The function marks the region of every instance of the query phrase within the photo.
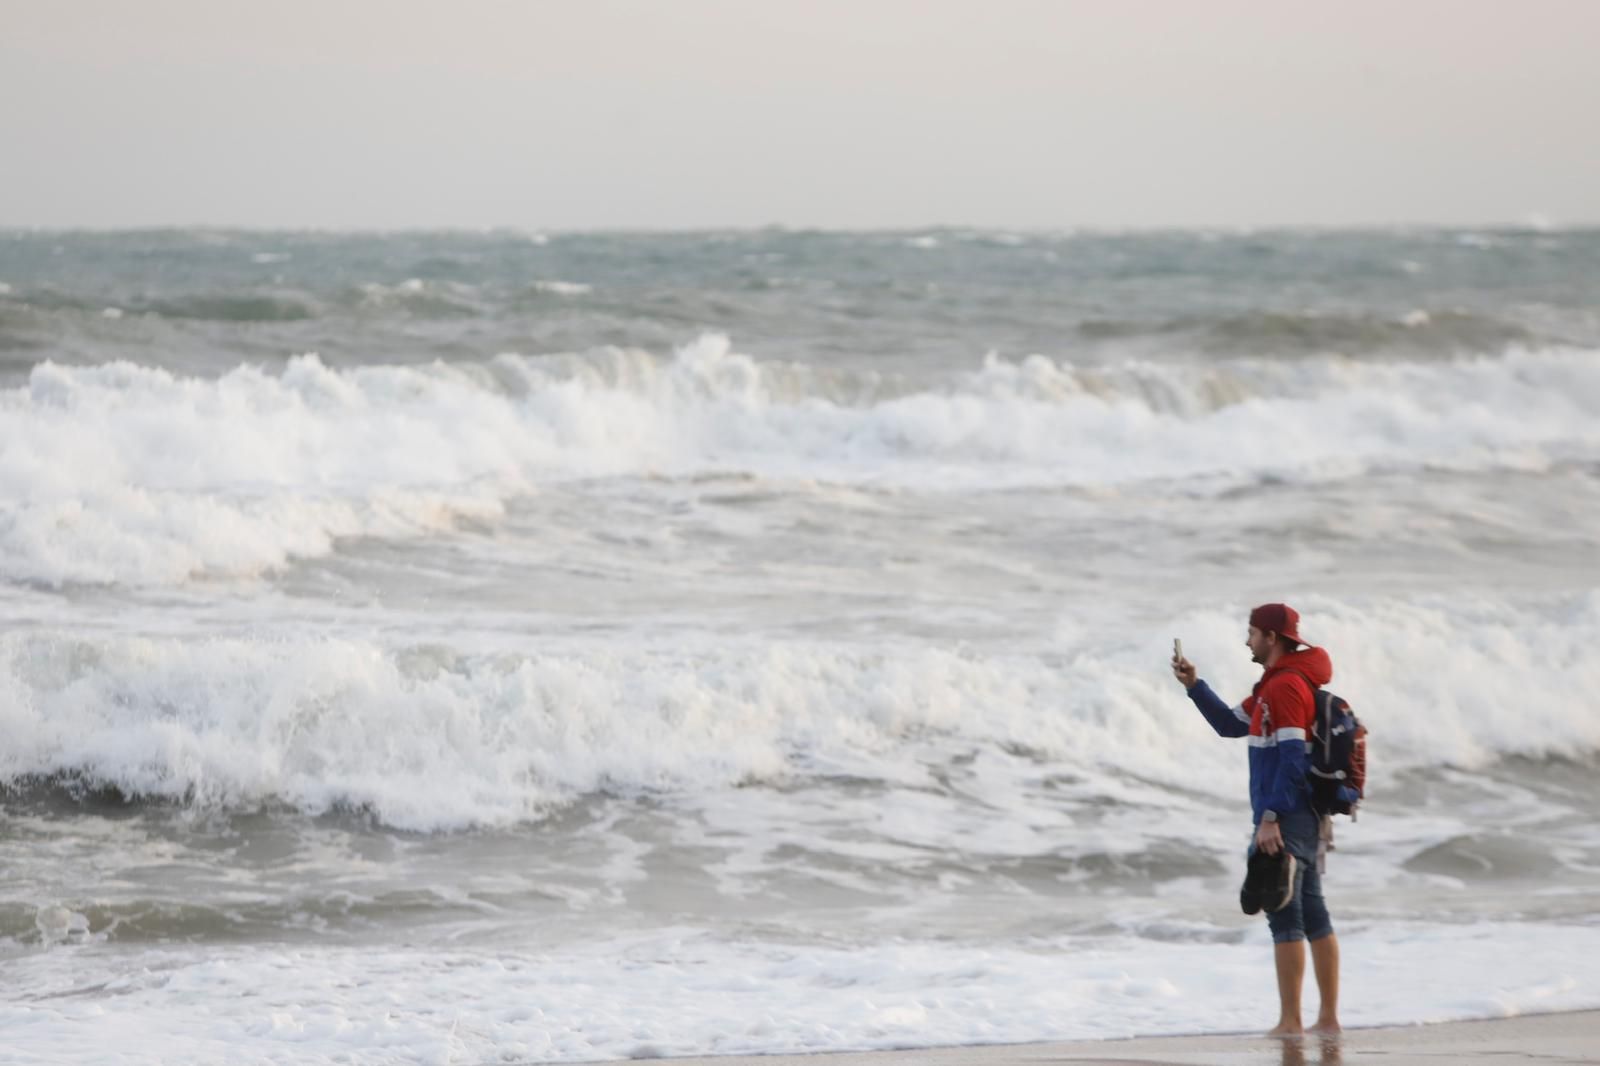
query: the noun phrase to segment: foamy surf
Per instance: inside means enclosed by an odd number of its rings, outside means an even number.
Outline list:
[[[300,948],[247,952],[222,948],[205,959],[158,948],[111,960],[101,982],[116,995],[85,1000],[80,978],[56,951],[11,964],[40,997],[36,1004],[0,1008],[14,1062],[39,1064],[88,1056],[115,1040],[130,1064],[221,1058],[264,1063],[573,1062],[701,1055],[796,1053],[1246,1031],[1259,1027],[1259,990],[1271,982],[1269,945],[1258,936],[1232,946],[1047,938],[1021,943],[915,941],[871,946],[783,948],[724,942],[685,928],[544,952]],[[1473,927],[1408,923],[1373,928],[1346,961],[1347,987],[1363,990],[1347,1010],[1347,1024],[1360,1027],[1596,1007],[1600,934],[1591,929],[1546,930],[1496,924]],[[1413,959],[1419,950],[1441,965],[1425,1004],[1418,1001]],[[1501,945],[1512,938],[1523,948],[1507,955]],[[1478,977],[1494,972],[1492,991]]]
[[[1167,481],[1210,493],[1260,481],[1350,479],[1375,470],[1533,471],[1600,458],[1600,365],[1590,352],[1528,352],[1447,362],[1356,364],[1337,360],[1283,365],[1241,361],[1202,368],[1140,364],[1081,368],[1034,356],[1017,364],[991,357],[980,370],[848,402],[827,372],[769,365],[734,351],[726,338],[708,335],[666,360],[624,351],[573,360],[502,357],[489,366],[329,368],[312,355],[294,359],[279,375],[244,366],[209,381],[121,363],[87,369],[40,364],[26,385],[0,396],[1,570],[9,579],[41,583],[172,584],[193,577],[246,577],[329,552],[339,538],[408,536],[448,529],[459,518],[493,521],[508,501],[546,484],[583,479],[730,474],[932,492],[1061,487],[1125,490]]]
[[[354,807],[402,829],[445,830],[539,819],[576,799],[597,793],[680,794],[748,786],[780,787],[835,775],[897,788],[934,787],[940,774],[965,760],[995,794],[1025,795],[1050,779],[1086,778],[1089,795],[1125,794],[1130,779],[1174,790],[1158,801],[1193,809],[1192,791],[1219,802],[1242,787],[1242,758],[1183,708],[1158,670],[1161,641],[1070,641],[1006,655],[889,644],[882,647],[740,640],[626,648],[566,638],[518,653],[479,654],[434,644],[406,648],[344,638],[162,639],[12,633],[0,638],[0,673],[8,746],[0,760],[0,780],[59,783],[211,809],[283,804],[311,814]],[[1535,606],[1315,602],[1319,640],[1338,650],[1339,690],[1366,712],[1379,752],[1376,790],[1386,776],[1445,764],[1471,770],[1509,756],[1587,758],[1600,750],[1600,715],[1528,716],[1528,707],[1559,706],[1568,691],[1600,685],[1600,598],[1592,595]],[[1227,614],[1207,613],[1169,620],[1163,631],[1192,633],[1188,647],[1222,692],[1247,692],[1250,674]]]

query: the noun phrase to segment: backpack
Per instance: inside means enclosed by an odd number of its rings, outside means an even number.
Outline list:
[[[1345,814],[1355,821],[1358,804],[1364,796],[1366,773],[1366,728],[1352,712],[1347,701],[1330,692],[1314,688],[1315,704],[1311,735],[1308,739],[1309,775],[1312,808],[1320,815]]]

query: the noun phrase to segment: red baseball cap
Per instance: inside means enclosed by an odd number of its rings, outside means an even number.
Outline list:
[[[1299,615],[1294,609],[1283,603],[1271,603],[1255,607],[1250,613],[1249,620],[1250,625],[1264,632],[1274,632],[1287,639],[1299,644],[1305,643],[1299,636],[1297,630]]]

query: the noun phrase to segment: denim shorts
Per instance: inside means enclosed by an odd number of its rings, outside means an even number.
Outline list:
[[[1284,943],[1306,940],[1316,941],[1332,935],[1333,929],[1322,892],[1321,876],[1317,868],[1319,818],[1313,811],[1305,810],[1284,816],[1279,823],[1286,847],[1296,859],[1294,894],[1290,903],[1284,909],[1266,914],[1274,943]]]

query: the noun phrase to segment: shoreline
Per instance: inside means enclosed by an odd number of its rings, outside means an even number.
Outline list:
[[[1083,1066],[1375,1066],[1439,1066],[1443,1063],[1484,1063],[1600,1064],[1600,1008],[1481,1019],[1348,1029],[1334,1036],[1311,1034],[1290,1038],[1272,1038],[1259,1033],[1130,1037],[1099,1040],[851,1051],[750,1053],[660,1058],[677,1066],[813,1066],[825,1059],[829,1066],[1038,1066],[1063,1062]]]

